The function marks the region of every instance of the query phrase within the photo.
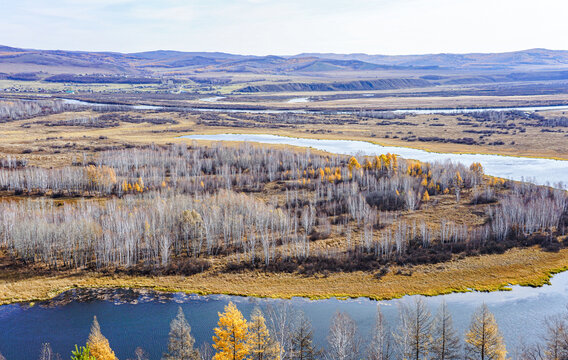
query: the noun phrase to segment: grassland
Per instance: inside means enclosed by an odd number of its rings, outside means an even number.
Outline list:
[[[557,252],[547,252],[535,247],[510,249],[503,254],[482,255],[463,258],[457,257],[448,262],[430,265],[392,266],[389,272],[379,279],[373,273],[363,272],[317,274],[313,276],[245,270],[237,273],[228,273],[222,270],[228,259],[213,258],[211,268],[202,273],[189,276],[134,276],[121,273],[106,273],[72,270],[56,272],[40,268],[22,268],[4,254],[0,254],[0,304],[51,298],[61,292],[76,287],[143,287],[157,290],[232,294],[269,297],[281,297],[304,296],[312,298],[339,297],[368,297],[376,299],[386,299],[411,294],[435,295],[456,291],[482,290],[487,291],[504,289],[509,284],[539,286],[546,283],[551,275],[568,267],[568,250],[563,249]],[[165,111],[121,112],[116,114],[150,119],[159,118],[172,119],[173,123],[162,124],[121,122],[115,127],[56,126],[60,122],[79,117],[99,117],[101,112],[86,110],[0,123],[0,157],[9,155],[27,159],[31,165],[48,167],[66,165],[84,154],[95,154],[101,150],[154,143],[163,144],[188,141],[178,137],[187,134],[240,133],[270,133],[279,135],[328,139],[354,139],[374,142],[385,145],[406,146],[441,152],[491,153],[509,155],[545,157],[568,159],[565,130],[558,132],[541,132],[539,127],[526,127],[526,132],[513,131],[491,135],[491,141],[502,141],[504,145],[468,145],[449,143],[410,141],[401,139],[411,133],[419,137],[441,136],[456,139],[471,135],[462,130],[480,129],[461,125],[457,115],[417,115],[398,120],[404,124],[376,125],[383,120],[370,118],[354,119],[352,115],[313,115],[309,122],[275,128],[268,127],[261,117],[240,118],[232,113],[213,114],[215,121],[223,120],[223,125],[213,124],[198,113],[169,112]],[[458,223],[482,223],[483,217],[477,215],[482,207],[467,205],[472,194],[464,193],[461,204],[455,204],[450,194],[435,197],[437,207],[427,207],[418,214],[405,214],[410,219],[425,220],[433,223],[443,216]],[[318,242],[315,246],[324,249],[338,244],[342,239],[333,237]],[[267,192],[255,195],[261,199],[271,194],[267,185]],[[561,116],[566,114],[550,112],[545,116]]]
[[[162,291],[177,291],[202,294],[223,294],[287,298],[299,296],[317,299],[332,297],[368,297],[374,299],[389,299],[411,294],[438,295],[452,292],[505,290],[510,285],[541,286],[547,283],[552,275],[568,267],[568,250],[564,249],[556,253],[546,252],[536,248],[511,249],[504,254],[469,257],[435,265],[420,265],[409,268],[393,267],[391,271],[380,279],[367,272],[341,273],[333,273],[326,276],[299,276],[295,274],[281,273],[277,274],[248,271],[240,273],[225,273],[215,267],[203,273],[190,276],[133,276],[121,274],[104,274],[91,272],[73,271],[41,274],[27,273],[17,269],[0,271],[0,304],[19,302],[45,300],[72,288],[107,288],[118,287],[147,288]]]
[[[231,133],[270,134],[285,136],[327,139],[349,139],[367,141],[388,146],[403,146],[436,152],[500,154],[504,155],[568,159],[566,143],[568,132],[565,128],[546,128],[535,126],[525,126],[512,120],[506,122],[514,126],[503,129],[489,123],[469,125],[461,125],[465,116],[455,115],[410,115],[400,120],[385,120],[347,115],[305,115],[306,121],[294,121],[295,115],[287,124],[277,117],[267,122],[267,116],[254,115],[244,118],[240,114],[220,113],[206,113],[206,118],[197,113],[159,112],[130,113],[125,115],[152,118],[163,118],[175,120],[176,124],[122,123],[118,127],[94,128],[75,126],[53,126],[60,122],[79,117],[97,117],[101,113],[87,111],[51,115],[32,119],[0,123],[0,130],[3,135],[0,141],[0,153],[21,154],[24,149],[34,150],[26,156],[33,161],[42,161],[47,158],[58,159],[104,146],[115,146],[128,143],[137,144],[182,142],[181,135]],[[546,117],[567,116],[565,112],[544,112]],[[473,139],[473,144],[460,143],[463,138]],[[488,131],[490,135],[469,132]],[[68,144],[74,148],[56,148]],[[424,141],[439,138],[445,140]],[[300,120],[304,117],[296,116]]]

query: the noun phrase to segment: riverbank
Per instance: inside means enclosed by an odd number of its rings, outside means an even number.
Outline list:
[[[81,271],[65,271],[44,275],[27,274],[17,270],[4,269],[0,276],[0,304],[47,300],[73,288],[145,288],[160,291],[204,294],[220,294],[279,298],[306,297],[311,299],[364,297],[377,300],[383,300],[418,294],[432,296],[457,292],[506,290],[509,285],[540,286],[547,284],[554,274],[568,269],[568,248],[555,252],[546,252],[536,248],[510,249],[504,254],[485,255],[460,259],[438,264],[409,267],[392,266],[388,273],[379,279],[369,272],[334,273],[328,275],[304,276],[296,274],[250,271],[235,273],[225,273],[215,267],[203,273],[190,276],[135,276],[119,274],[108,275]]]

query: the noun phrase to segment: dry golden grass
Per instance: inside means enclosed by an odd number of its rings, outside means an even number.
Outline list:
[[[121,287],[144,288],[166,291],[179,291],[202,294],[228,294],[267,297],[289,298],[295,296],[300,296],[312,298],[345,297],[367,297],[375,299],[388,299],[410,294],[436,295],[440,294],[473,290],[488,291],[503,289],[510,284],[540,286],[548,282],[551,275],[561,270],[565,270],[568,265],[568,248],[556,253],[545,252],[536,248],[514,249],[500,255],[486,255],[461,259],[441,264],[414,266],[411,275],[396,275],[396,267],[379,280],[370,273],[362,272],[332,274],[328,276],[320,276],[308,277],[284,273],[276,274],[259,272],[223,273],[214,269],[201,274],[190,276],[156,276],[152,277],[119,275],[105,275],[75,271],[58,273],[54,275],[28,275],[12,271],[3,271],[0,275],[0,304],[48,299],[64,291],[78,287]],[[404,273],[409,273],[406,268]]]
[[[46,119],[52,122],[67,119],[71,116],[97,116],[97,113],[85,113],[60,114],[0,124],[0,154],[16,154],[20,157],[24,150],[30,149],[33,153],[24,155],[33,164],[43,165],[47,164],[58,165],[69,162],[78,155],[93,152],[93,147],[108,146],[119,146],[126,143],[142,145],[152,143],[162,144],[178,142],[190,142],[190,140],[180,138],[181,135],[230,133],[271,134],[286,136],[326,139],[348,139],[368,141],[387,146],[403,146],[438,152],[463,153],[477,153],[556,158],[568,160],[568,149],[566,145],[566,133],[541,132],[539,127],[526,127],[526,133],[497,134],[490,137],[485,141],[503,141],[506,145],[467,145],[448,143],[414,141],[410,142],[400,139],[411,133],[418,137],[440,137],[454,139],[469,137],[476,139],[480,136],[462,131],[474,129],[468,126],[458,126],[456,116],[442,115],[427,115],[409,116],[402,121],[416,125],[402,125],[376,126],[378,120],[362,121],[357,124],[336,124],[323,126],[327,133],[313,133],[322,130],[322,124],[311,124],[299,125],[294,128],[269,129],[252,122],[246,127],[207,126],[196,124],[197,116],[181,114],[176,112],[155,114],[149,113],[142,116],[170,118],[178,121],[178,124],[153,125],[148,123],[135,124],[131,123],[120,123],[119,127],[105,128],[91,128],[63,126],[47,126],[32,123]],[[446,124],[444,126],[428,126],[436,123]],[[21,126],[27,124],[32,124],[28,129]],[[75,146],[55,149],[70,144]]]
[[[75,287],[146,287],[160,290],[173,290],[202,293],[220,293],[278,297],[307,296],[313,298],[335,296],[365,296],[379,299],[419,293],[431,295],[473,288],[479,290],[495,290],[509,284],[543,285],[551,274],[568,266],[568,249],[555,253],[550,253],[531,248],[527,249],[513,249],[502,255],[488,255],[455,260],[447,263],[412,267],[412,276],[394,274],[399,268],[391,268],[391,272],[378,281],[372,273],[362,272],[334,274],[323,276],[305,277],[297,274],[250,272],[228,274],[220,271],[224,260],[214,259],[214,267],[205,273],[187,277],[179,276],[161,276],[151,277],[118,275],[106,276],[96,273],[73,271],[42,275],[8,269],[0,271],[0,304],[50,298],[62,291]],[[515,141],[515,145],[499,146],[466,146],[455,144],[423,143],[381,138],[389,131],[405,133],[411,131],[420,136],[440,136],[440,127],[398,125],[394,126],[376,126],[374,121],[352,125],[325,125],[332,132],[324,134],[312,134],[311,130],[319,130],[322,125],[303,125],[294,129],[268,129],[252,126],[247,128],[197,126],[195,116],[173,113],[160,113],[159,117],[174,118],[180,123],[161,125],[123,123],[114,128],[52,127],[34,124],[29,129],[20,126],[44,119],[55,121],[67,119],[71,114],[61,114],[0,124],[0,155],[11,154],[27,158],[31,164],[43,166],[58,166],[69,163],[82,153],[93,154],[96,148],[129,144],[142,145],[152,143],[191,142],[178,136],[195,133],[270,133],[287,136],[334,139],[352,139],[378,142],[385,145],[408,146],[442,152],[471,152],[513,155],[568,158],[564,134],[542,133],[537,129],[527,128],[527,133],[502,137],[505,142]],[[427,205],[421,211],[404,215],[406,219],[437,224],[442,217],[458,223],[473,225],[483,222],[483,217],[475,214],[479,207],[466,205],[469,195],[465,192],[461,204],[457,205],[453,196],[438,196],[431,200],[439,203],[435,206]],[[464,137],[454,116],[435,116],[446,124],[444,136]],[[342,243],[341,235],[333,234],[331,238],[314,243],[314,249]],[[434,116],[422,115],[405,119],[421,124]],[[267,186],[267,192],[256,196],[275,195],[277,191]],[[31,149],[32,153],[22,155],[23,149]],[[79,115],[99,115],[87,112]]]

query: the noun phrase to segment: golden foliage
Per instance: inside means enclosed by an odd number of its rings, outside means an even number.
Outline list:
[[[94,187],[101,186],[111,186],[116,184],[117,180],[115,170],[107,166],[101,166],[97,167],[90,165],[85,168],[86,177],[90,185]]]
[[[456,171],[455,178],[454,177],[455,182],[455,186],[458,187],[464,186],[463,185],[463,180],[459,171]]]
[[[480,308],[477,309],[473,316],[469,331],[466,334],[466,350],[468,359],[506,360],[506,350],[503,339],[493,314],[492,314],[484,303]]]
[[[349,172],[350,171],[352,171],[354,169],[360,169],[361,167],[361,166],[355,157],[351,157],[348,163]]]
[[[246,359],[250,353],[248,325],[246,320],[237,308],[234,303],[230,302],[225,308],[223,313],[219,313],[219,317],[218,326],[214,329],[215,335],[213,338],[213,348],[217,351],[212,360],[239,360]]]
[[[475,173],[475,174],[480,176],[483,175],[484,170],[482,165],[478,162],[475,162],[470,165],[470,170]]]
[[[280,347],[279,343],[270,338],[270,335],[265,323],[265,319],[260,309],[259,308],[255,308],[251,316],[251,321],[249,324],[249,344],[252,355],[251,358],[258,360],[280,360]]]
[[[92,325],[90,333],[87,342],[87,344],[90,349],[90,353],[98,360],[118,360],[114,353],[110,347],[108,340],[102,335],[99,324],[95,315]]]

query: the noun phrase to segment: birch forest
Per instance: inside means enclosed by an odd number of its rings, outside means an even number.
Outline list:
[[[0,247],[20,262],[57,268],[121,269],[131,271],[163,271],[177,273],[195,273],[209,268],[211,258],[224,258],[227,271],[249,268],[262,268],[273,271],[344,271],[381,269],[391,263],[433,263],[473,254],[502,252],[512,247],[538,245],[554,251],[565,245],[557,239],[565,234],[568,223],[568,201],[565,191],[486,177],[480,164],[422,163],[387,154],[374,157],[316,154],[308,150],[276,149],[245,144],[230,146],[218,144],[205,146],[194,144],[156,145],[104,151],[77,157],[71,165],[51,168],[30,165],[16,158],[6,157],[0,160],[0,190],[6,197],[0,204]],[[475,208],[475,221],[456,221],[447,210],[454,206]],[[428,211],[437,211],[436,218],[425,216]]]

